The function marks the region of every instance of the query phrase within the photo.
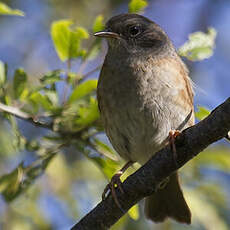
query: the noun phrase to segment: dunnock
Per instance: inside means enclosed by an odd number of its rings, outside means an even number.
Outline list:
[[[122,173],[131,163],[136,162],[143,164],[156,152],[169,143],[170,137],[173,141],[174,129],[180,131],[194,124],[193,91],[187,68],[177,54],[172,43],[164,31],[154,22],[142,16],[135,14],[122,14],[111,18],[107,23],[105,30],[95,34],[95,36],[108,38],[108,51],[100,75],[98,85],[97,94],[101,116],[105,129],[107,135],[115,150],[128,162],[123,169],[116,174],[109,185],[109,187],[116,202],[119,205],[115,192],[114,184],[116,184],[122,189],[119,178]],[[156,222],[160,222],[169,216],[180,222],[187,223],[191,223],[191,214],[180,187],[177,172],[170,176],[168,183],[163,188],[159,188],[157,192],[146,198],[145,209],[145,213],[148,218]]]

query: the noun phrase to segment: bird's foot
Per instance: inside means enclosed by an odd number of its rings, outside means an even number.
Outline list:
[[[118,187],[118,189],[122,192],[120,193],[124,193],[124,191],[122,187],[122,183],[120,179],[120,178],[123,173],[122,171],[118,171],[111,179],[110,183],[106,186],[102,195],[102,197],[103,201],[106,197],[106,194],[110,191],[115,202],[120,209],[121,207],[121,206],[118,200],[116,193],[116,187]]]
[[[171,130],[169,133],[169,142],[171,146],[173,154],[174,161],[177,166],[177,154],[176,150],[175,141],[176,137],[180,135],[182,133],[178,130]]]
[[[122,183],[120,179],[120,178],[125,171],[126,171],[129,166],[133,164],[133,163],[134,162],[130,161],[126,163],[125,166],[112,177],[110,183],[106,186],[102,195],[102,197],[103,201],[106,197],[106,194],[110,191],[114,200],[118,207],[122,210],[122,208],[118,200],[116,193],[116,188],[118,188],[122,194],[124,191],[122,187]]]

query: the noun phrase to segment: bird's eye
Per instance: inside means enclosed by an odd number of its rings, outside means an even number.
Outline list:
[[[129,34],[133,37],[137,36],[141,31],[141,30],[140,26],[133,26],[129,27]]]

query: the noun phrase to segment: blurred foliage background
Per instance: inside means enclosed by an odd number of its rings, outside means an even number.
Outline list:
[[[68,229],[100,201],[102,192],[109,179],[124,163],[113,150],[104,134],[100,123],[95,96],[98,75],[106,50],[106,42],[97,40],[92,36],[94,32],[102,29],[105,21],[113,15],[129,11],[142,13],[162,26],[179,50],[190,70],[190,75],[196,85],[195,105],[197,109],[197,119],[202,119],[208,112],[229,96],[230,32],[229,28],[230,16],[230,2],[226,0],[198,0],[194,1],[184,0],[134,0],[130,1],[112,0],[45,0],[7,0],[0,2],[0,149],[0,229],[7,230],[35,229],[54,230]],[[230,190],[230,153],[229,143],[222,141],[211,146],[185,166],[180,173],[185,195],[193,214],[192,226],[180,225],[173,221],[168,220],[162,224],[154,224],[144,219],[142,202],[130,210],[112,229],[116,230],[155,229],[161,230],[188,229],[226,230],[230,228],[230,199],[228,195]],[[123,178],[134,171],[139,166],[135,165]]]

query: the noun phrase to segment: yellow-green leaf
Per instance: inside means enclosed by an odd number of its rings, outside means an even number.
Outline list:
[[[1,60],[0,62],[0,87],[2,87],[6,81],[6,66]]]
[[[92,160],[99,168],[106,178],[110,180],[111,178],[115,173],[121,166],[119,163],[119,162],[114,161],[110,159],[106,158],[92,156],[88,156],[90,160]]]
[[[8,6],[5,4],[1,2],[0,3],[0,16],[1,14],[4,15],[13,15],[20,16],[24,16],[24,12],[20,10],[16,9],[13,9]]]
[[[23,178],[23,168],[21,164],[18,167],[10,173],[2,176],[0,179],[0,191],[5,199],[5,200],[9,201],[13,199],[19,191],[20,190],[20,186],[22,182]]]
[[[96,148],[98,152],[107,157],[111,159],[111,160],[118,161],[118,159],[114,150],[106,144],[99,140],[99,139],[96,138],[93,140],[95,144],[95,148]]]
[[[25,89],[27,84],[27,75],[24,70],[20,68],[15,71],[13,82],[14,97],[17,99],[19,99],[21,95]]]
[[[97,101],[95,98],[91,97],[90,100],[89,104],[81,107],[78,110],[77,117],[75,121],[75,123],[81,127],[84,127],[92,123],[98,119],[99,119],[99,113]]]
[[[54,44],[57,53],[61,61],[65,61],[69,59],[76,58],[84,56],[86,52],[85,50],[81,48],[81,42],[83,39],[87,39],[89,36],[87,30],[82,27],[77,27],[74,29],[70,28],[73,23],[71,20],[59,20],[61,21],[56,21],[52,23],[51,28],[51,34]]]
[[[128,214],[132,219],[137,220],[139,219],[139,211],[138,204],[134,205],[130,210],[129,208]]]
[[[93,32],[103,31],[101,30],[103,30],[105,26],[103,22],[104,18],[103,15],[98,15],[95,20],[93,26]]]
[[[96,89],[97,85],[97,80],[93,79],[95,80],[90,80],[86,81],[81,84],[77,86],[76,87],[73,91],[69,98],[68,102],[71,103],[91,93]]]
[[[67,59],[69,56],[69,48],[70,36],[70,32],[69,28],[72,23],[73,25],[72,21],[68,20],[59,20],[61,21],[56,21],[52,23],[51,28],[51,34],[54,44],[56,51],[60,59],[63,61],[67,60]]]
[[[137,13],[143,10],[147,7],[148,4],[146,0],[131,0],[128,6],[129,6],[129,12],[132,13]]]
[[[201,32],[196,32],[192,34],[189,35],[189,39],[178,51],[181,56],[185,56],[188,59],[193,61],[197,61],[205,59],[211,57],[213,53],[213,50],[215,46],[215,40],[217,33],[215,29],[213,28],[209,28],[207,33]]]
[[[88,39],[89,37],[89,35],[86,29],[82,27],[76,27],[74,32],[76,33],[77,39]]]
[[[210,114],[210,111],[204,107],[200,106],[198,106],[198,110],[195,114],[195,115],[198,120],[202,120]]]
[[[38,107],[40,106],[44,108],[45,110],[49,111],[55,108],[54,107],[53,105],[47,96],[42,94],[39,92],[33,92],[30,96],[30,100],[33,104],[33,105]]]

